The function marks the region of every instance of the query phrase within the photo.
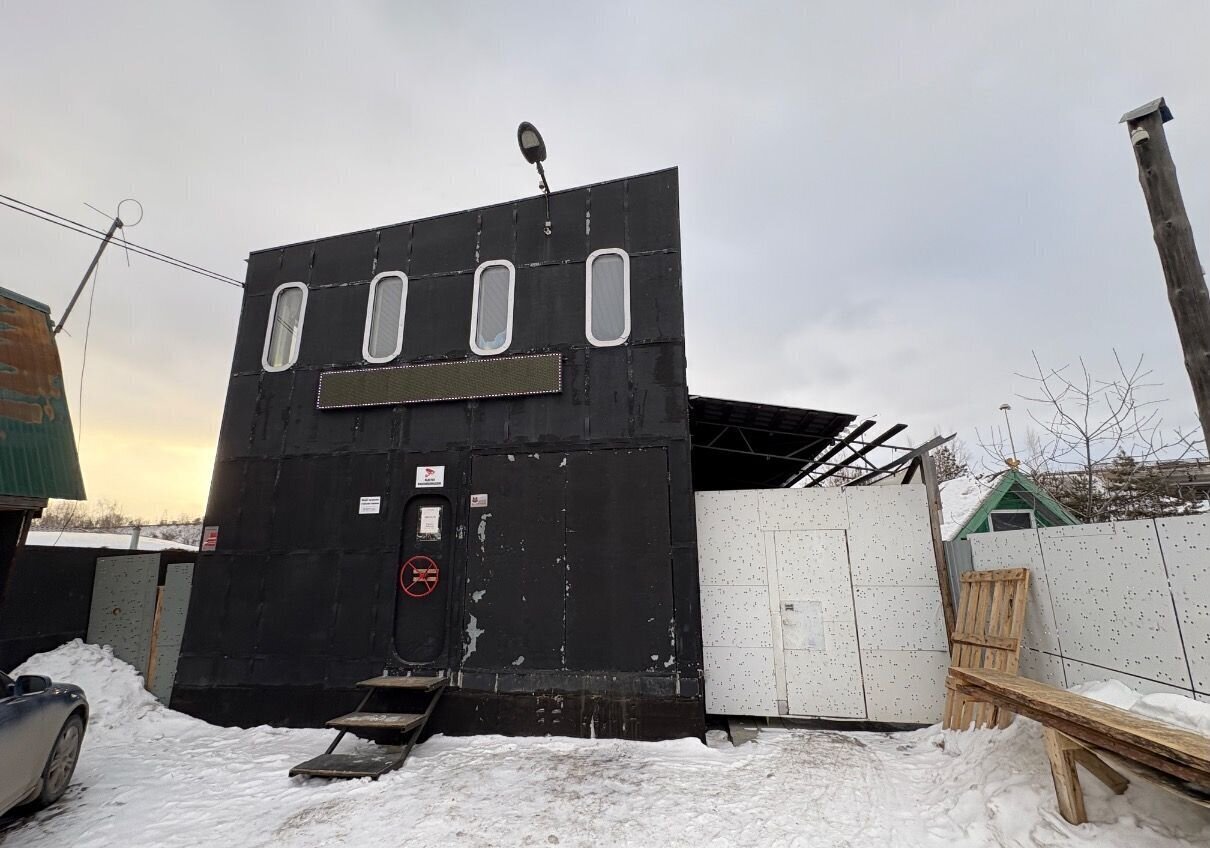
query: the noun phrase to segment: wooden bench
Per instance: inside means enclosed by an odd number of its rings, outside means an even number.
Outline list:
[[[970,698],[1036,720],[1044,726],[1044,737],[1060,811],[1066,820],[1075,824],[1087,822],[1076,766],[1081,765],[1118,794],[1124,792],[1128,783],[1118,770],[1126,770],[1204,806],[1210,807],[1210,738],[1079,695],[1003,671],[987,669],[950,668],[947,685]]]

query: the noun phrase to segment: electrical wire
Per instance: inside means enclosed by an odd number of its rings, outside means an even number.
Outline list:
[[[102,241],[106,233],[81,223],[9,196],[0,193],[0,205],[63,228]],[[128,251],[236,287],[243,288],[242,282],[228,276],[132,242],[128,242],[123,237],[123,243]]]

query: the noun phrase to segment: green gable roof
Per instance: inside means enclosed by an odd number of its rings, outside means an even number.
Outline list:
[[[82,500],[85,496],[81,472],[65,395],[61,365],[46,306],[0,288],[0,495],[40,499],[55,498]]]
[[[1015,469],[1009,469],[1001,474],[995,485],[987,494],[979,505],[951,538],[961,539],[974,532],[985,532],[990,529],[989,520],[990,513],[999,509],[1030,509],[1034,511],[1037,524],[1041,527],[1078,524],[1082,523],[1057,501],[1028,477]]]

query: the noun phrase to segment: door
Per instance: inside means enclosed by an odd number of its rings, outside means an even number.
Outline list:
[[[845,530],[808,530],[772,532],[775,549],[778,597],[778,609],[774,619],[780,626],[781,651],[788,711],[792,715],[857,718],[866,716],[847,543]]]
[[[394,631],[394,644],[397,655],[406,663],[420,665],[433,663],[445,655],[452,561],[451,554],[454,529],[449,500],[444,495],[426,494],[413,497],[404,509],[400,562],[396,575],[396,613]]]

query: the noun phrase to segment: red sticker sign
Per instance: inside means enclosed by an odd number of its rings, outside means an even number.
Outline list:
[[[399,579],[401,589],[409,596],[415,598],[421,598],[433,593],[439,582],[439,568],[436,562],[427,556],[413,556],[404,562],[401,568]]]

